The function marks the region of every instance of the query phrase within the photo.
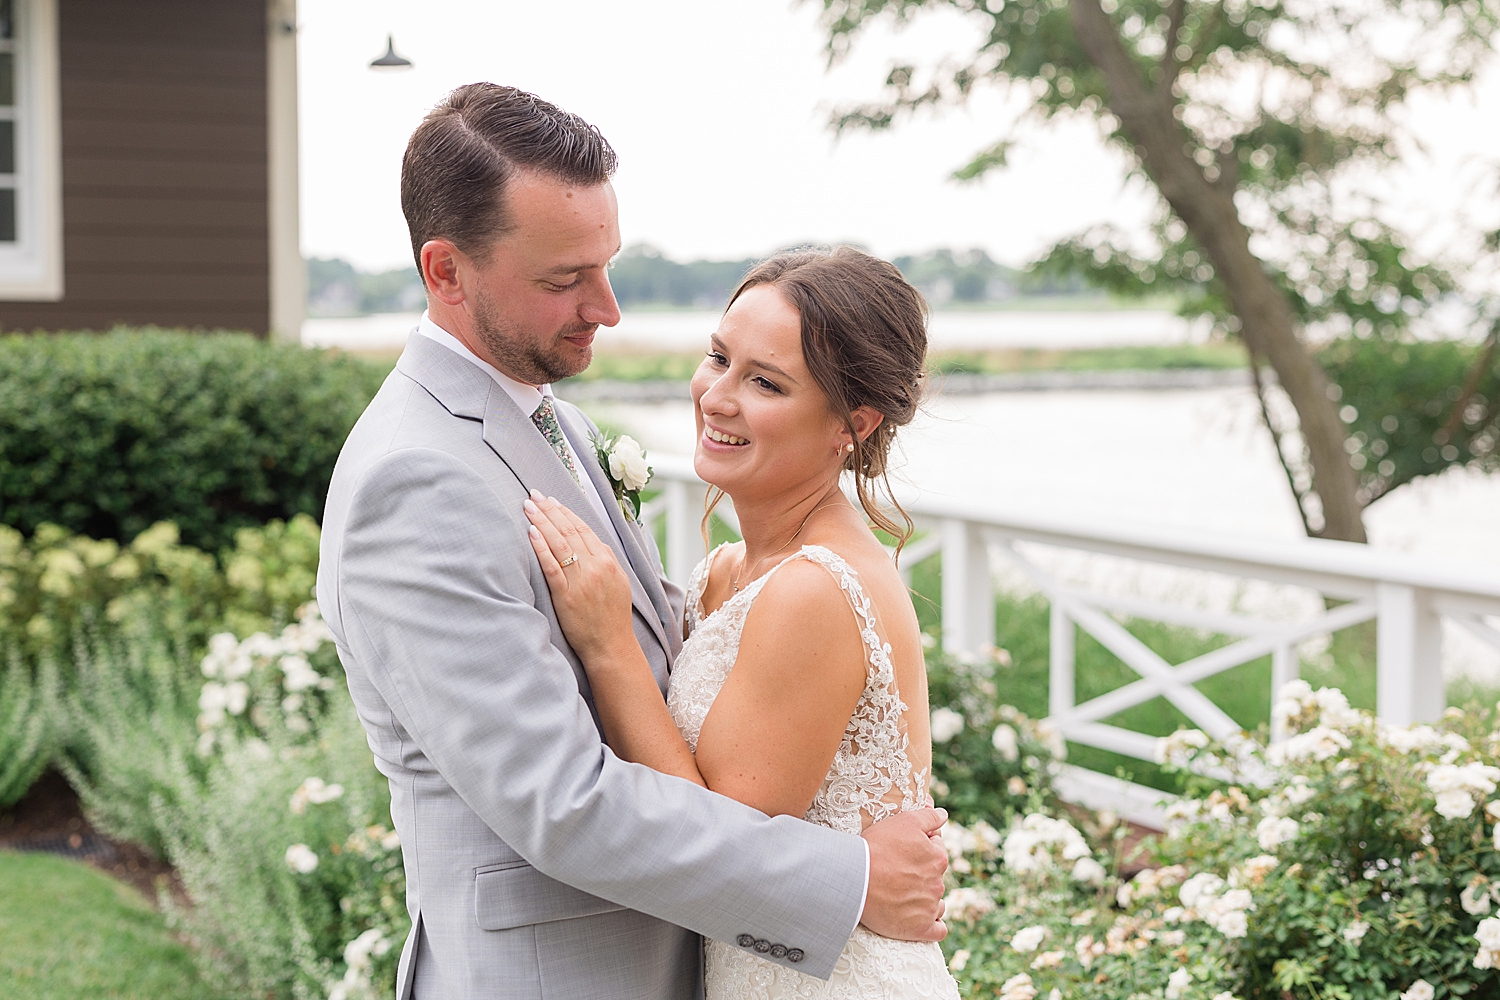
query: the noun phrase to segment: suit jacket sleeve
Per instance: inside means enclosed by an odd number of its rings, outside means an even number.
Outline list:
[[[525,540],[526,522],[478,474],[445,452],[413,448],[381,456],[355,485],[335,569],[339,583],[334,628],[403,726],[444,778],[494,832],[540,872],[597,896],[728,942],[747,933],[806,953],[797,970],[827,978],[863,907],[866,852],[860,839],[785,817],[773,818],[686,781],[617,759],[602,743],[571,666],[554,643],[545,581]]]

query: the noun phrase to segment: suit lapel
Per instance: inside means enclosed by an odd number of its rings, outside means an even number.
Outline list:
[[[639,543],[630,530],[615,531],[605,524],[535,425],[489,375],[448,348],[413,331],[397,367],[420,384],[455,416],[483,421],[483,439],[525,487],[555,498],[575,512],[612,548],[631,581],[633,605],[663,649],[662,664],[669,662],[672,655],[655,592],[648,592],[646,581],[659,593],[661,585],[645,560],[621,546]],[[571,406],[558,406],[559,417],[583,469],[588,469],[608,508],[614,507],[612,490],[594,459],[587,432]],[[665,690],[667,675],[662,668],[657,678]],[[616,526],[623,524],[623,516],[615,509]]]
[[[613,487],[597,458],[590,436],[590,429],[579,411],[571,405],[560,405],[557,409],[560,421],[580,463],[580,471],[589,476],[609,513],[636,577],[656,611],[650,622],[664,648],[670,652],[672,647],[666,634],[673,616],[661,583],[639,533],[642,529],[625,515],[614,498]]]
[[[633,563],[611,527],[602,522],[594,508],[540,432],[507,394],[486,377],[491,386],[484,414],[484,440],[511,469],[525,488],[537,490],[556,499],[575,513],[614,551],[622,566],[633,569]],[[663,649],[663,663],[670,655],[658,612],[637,574],[629,571],[633,604]],[[577,455],[583,465],[597,465],[583,453]]]

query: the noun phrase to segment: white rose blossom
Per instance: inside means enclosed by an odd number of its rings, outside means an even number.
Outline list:
[[[1013,936],[1010,942],[1010,947],[1019,953],[1026,954],[1036,951],[1049,932],[1045,926],[1039,925],[1032,925],[1024,928]]]
[[[650,477],[650,470],[642,448],[638,442],[628,435],[621,435],[609,449],[609,470],[611,477],[620,482],[627,491],[634,491],[644,488]]]
[[[1019,742],[1015,729],[1008,724],[1002,723],[994,731],[992,735],[992,744],[1006,762],[1015,762],[1019,757]]]
[[[1272,763],[1277,765],[1304,761],[1323,762],[1350,748],[1352,744],[1347,735],[1335,728],[1319,725],[1303,733],[1298,734],[1272,746],[1268,752],[1268,756]]]
[[[950,891],[944,898],[945,915],[948,919],[963,921],[971,923],[995,909],[994,900],[982,890],[970,887],[959,887]]]
[[[1107,878],[1107,872],[1103,865],[1091,857],[1079,858],[1073,868],[1071,876],[1076,881],[1095,886],[1102,886]]]
[[[1155,757],[1157,764],[1186,767],[1195,752],[1208,746],[1211,740],[1203,731],[1195,729],[1180,729],[1169,736],[1156,740]]]
[[[1062,950],[1051,950],[1040,953],[1032,962],[1030,967],[1035,970],[1041,970],[1059,968],[1066,957],[1066,952]]]
[[[1346,942],[1353,944],[1358,944],[1370,929],[1370,924],[1361,920],[1355,920],[1343,929],[1342,935]]]
[[[289,804],[291,811],[299,816],[304,813],[308,804],[322,804],[339,799],[345,793],[341,784],[326,784],[320,777],[308,777],[291,796]]]
[[[1192,977],[1186,967],[1179,966],[1179,968],[1170,974],[1165,992],[1166,1000],[1179,1000],[1192,983]]]
[[[949,962],[949,967],[952,972],[961,972],[966,966],[968,961],[971,956],[971,951],[967,949],[960,949],[954,953]]]
[[[1033,1000],[1037,996],[1037,991],[1029,975],[1023,973],[1013,977],[1005,982],[1001,988],[1000,1000]]]
[[[947,707],[938,707],[931,712],[930,730],[932,742],[939,744],[946,743],[961,733],[965,725],[965,721],[963,715]]]
[[[1465,912],[1471,915],[1478,916],[1484,915],[1489,912],[1491,905],[1490,891],[1488,885],[1482,882],[1473,882],[1462,890],[1460,897],[1461,905]]]
[[[1426,777],[1426,784],[1435,797],[1435,808],[1440,815],[1452,820],[1467,818],[1473,811],[1479,798],[1487,797],[1494,792],[1500,779],[1500,768],[1476,762],[1465,764],[1441,763],[1431,768]]]
[[[1480,921],[1473,937],[1479,942],[1480,948],[1473,961],[1473,967],[1480,969],[1488,969],[1500,966],[1500,918],[1488,917]]]
[[[1262,850],[1271,851],[1281,844],[1295,840],[1300,831],[1300,824],[1295,820],[1285,817],[1267,816],[1258,823],[1256,830],[1258,842]]]
[[[1092,856],[1092,852],[1077,829],[1064,820],[1056,819],[1034,812],[1014,825],[1006,837],[1003,848],[1004,862],[1007,868],[1017,872],[1036,871],[1063,861],[1073,861]]]
[[[293,871],[300,874],[308,874],[315,870],[319,863],[319,857],[307,845],[298,843],[288,847],[285,856],[285,861],[288,867]]]
[[[1420,979],[1415,982],[1405,991],[1400,994],[1400,1000],[1433,1000],[1435,991],[1432,985]]]

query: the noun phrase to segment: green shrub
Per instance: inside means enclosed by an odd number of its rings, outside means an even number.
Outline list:
[[[58,722],[57,711],[58,677],[55,665],[49,658],[35,670],[27,665],[18,652],[10,649],[0,670],[0,808],[8,807],[21,798],[53,757],[56,751]]]
[[[932,795],[956,820],[966,824],[982,820],[1004,828],[1014,819],[1029,812],[1055,810],[1059,804],[1050,780],[1053,763],[1066,755],[1066,743],[1046,723],[1034,721],[1010,705],[1000,705],[995,682],[996,670],[1009,664],[1009,654],[997,649],[996,658],[952,657],[932,648],[926,655],[933,738]]]
[[[1157,998],[1172,1000],[1379,1000],[1494,996],[1500,989],[1500,833],[1500,735],[1493,709],[1450,710],[1443,726],[1385,727],[1330,688],[1315,692],[1300,680],[1282,690],[1273,712],[1293,736],[1268,748],[1246,738],[1216,745],[1200,732],[1184,730],[1160,742],[1160,758],[1169,768],[1214,768],[1218,781],[1187,775],[1195,794],[1170,806],[1171,829],[1154,843],[1154,866],[1127,881],[1119,873],[1120,830],[1104,820],[1092,824],[1093,845],[1062,821],[1037,813],[1011,826],[1005,838],[961,837],[968,873],[960,873],[949,899],[952,932],[945,946],[969,996],[1064,996],[1086,1000]],[[1100,867],[1078,872],[1081,857],[1102,860]]]
[[[137,536],[157,521],[174,520],[187,544],[212,552],[229,544],[236,529],[303,514],[319,516],[337,455],[346,435],[383,380],[384,369],[354,358],[231,334],[197,335],[153,329],[117,330],[107,335],[0,336],[0,522],[29,534],[48,522],[94,538],[121,541]]]
[[[91,819],[104,831],[155,847],[179,872],[193,905],[186,910],[165,897],[163,904],[192,942],[204,977],[225,995],[286,1000],[326,996],[357,1000],[389,994],[400,946],[409,926],[399,843],[390,828],[388,785],[376,769],[326,628],[309,602],[298,619],[274,635],[260,630],[240,641],[226,633],[215,636],[207,655],[188,655],[188,643],[134,617],[106,641],[80,643],[76,689],[68,704],[90,765],[63,764]]]
[[[290,521],[237,530],[234,545],[219,558],[178,543],[174,524],[157,523],[126,545],[74,535],[56,525],[42,524],[29,542],[13,529],[0,524],[0,643],[5,671],[0,683],[0,806],[16,800],[59,751],[65,751],[80,774],[91,774],[101,736],[78,729],[91,717],[80,713],[79,694],[97,704],[114,700],[150,715],[160,672],[153,664],[165,656],[191,663],[191,674],[214,632],[229,632],[239,636],[281,628],[312,595],[320,531],[310,517],[302,514]],[[150,662],[131,674],[147,702],[126,699],[124,690],[102,695],[91,688],[102,683],[91,666],[99,656],[120,655],[121,629],[141,630],[145,621],[162,648],[151,654]],[[152,845],[152,837],[130,835]],[[134,655],[145,655],[137,643]]]

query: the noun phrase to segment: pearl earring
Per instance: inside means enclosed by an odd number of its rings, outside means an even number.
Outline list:
[[[843,451],[851,454],[855,451],[855,447],[853,443],[848,443],[843,446]]]

